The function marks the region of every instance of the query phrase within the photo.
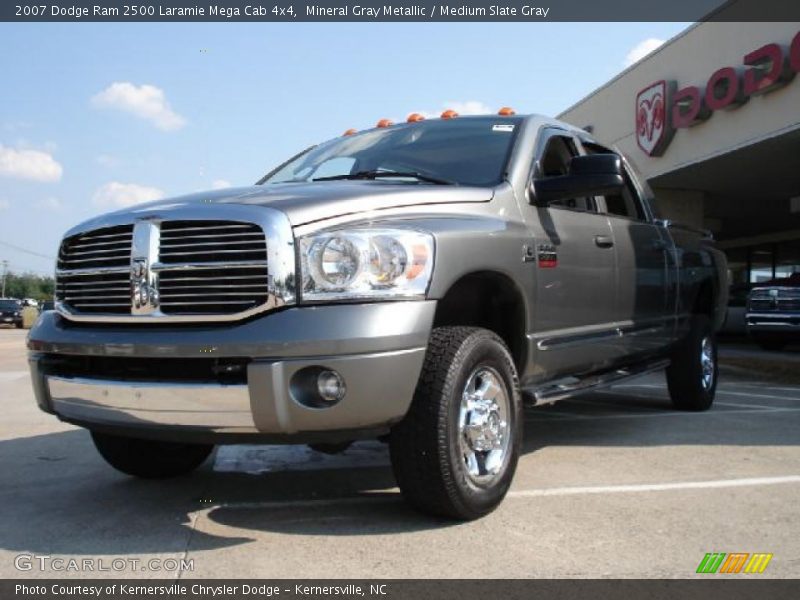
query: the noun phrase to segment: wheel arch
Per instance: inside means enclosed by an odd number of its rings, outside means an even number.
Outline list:
[[[507,274],[490,270],[481,270],[465,274],[453,282],[438,302],[434,318],[433,327],[452,326],[472,326],[485,328],[497,334],[508,346],[518,372],[523,372],[527,359],[527,312],[524,294],[517,284]]]

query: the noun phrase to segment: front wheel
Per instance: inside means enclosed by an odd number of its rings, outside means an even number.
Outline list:
[[[521,404],[517,374],[511,355],[502,340],[492,332],[483,329],[466,327],[441,327],[432,332],[422,371],[409,412],[390,434],[390,452],[393,469],[402,494],[409,503],[422,512],[462,520],[471,520],[491,512],[504,498],[512,480],[520,450],[522,434]]]
[[[718,376],[717,342],[709,320],[706,316],[697,315],[692,317],[689,335],[674,349],[671,359],[671,363],[666,372],[669,393],[673,404],[678,410],[695,411],[703,411],[710,408],[714,400]]]
[[[191,444],[140,439],[117,436],[93,431],[91,433],[94,444],[101,455],[111,466],[122,472],[136,477],[152,479],[173,477],[191,472],[203,463],[213,451],[214,446],[207,444]]]

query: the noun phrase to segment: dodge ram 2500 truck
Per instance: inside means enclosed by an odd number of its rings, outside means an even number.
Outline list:
[[[139,205],[89,220],[66,232],[57,257],[57,309],[44,314],[30,333],[28,347],[35,396],[41,409],[89,430],[100,454],[117,469],[139,477],[165,477],[189,472],[206,460],[216,443],[307,443],[329,451],[359,438],[388,440],[393,469],[403,496],[419,510],[460,519],[478,518],[497,506],[509,488],[522,445],[522,403],[548,403],[664,367],[674,407],[698,412],[712,405],[718,376],[715,332],[726,315],[726,260],[707,234],[655,218],[650,190],[622,156],[594,140],[587,132],[541,116],[519,116],[506,109],[499,115],[421,120],[419,116],[333,139],[300,153],[250,187],[207,192]]]
[[[781,350],[789,343],[800,341],[800,273],[795,273],[790,276],[761,283],[752,289],[748,297],[745,318],[747,332],[763,349],[776,351]]]

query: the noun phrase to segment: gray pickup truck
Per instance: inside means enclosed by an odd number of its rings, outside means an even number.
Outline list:
[[[665,367],[670,395],[677,410],[706,410],[713,401],[717,379],[715,334],[726,314],[726,260],[707,234],[655,218],[650,190],[622,156],[596,142],[587,132],[541,116],[518,116],[507,110],[498,115],[420,120],[353,132],[301,152],[250,187],[202,193],[140,205],[92,219],[67,232],[58,255],[56,310],[44,313],[28,337],[30,367],[38,406],[65,421],[88,428],[101,455],[117,469],[139,477],[165,477],[189,472],[206,460],[216,443],[305,443],[332,452],[359,438],[387,440],[395,476],[405,499],[422,511],[459,519],[475,519],[497,507],[509,488],[521,449],[524,403],[547,403]]]

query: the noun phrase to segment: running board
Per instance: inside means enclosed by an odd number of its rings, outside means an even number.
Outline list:
[[[576,381],[545,384],[539,387],[527,388],[523,390],[524,395],[533,401],[535,405],[539,405],[551,403],[583,393],[610,386],[621,381],[648,374],[666,368],[669,364],[669,360],[664,359],[659,361],[641,364],[587,376]]]

